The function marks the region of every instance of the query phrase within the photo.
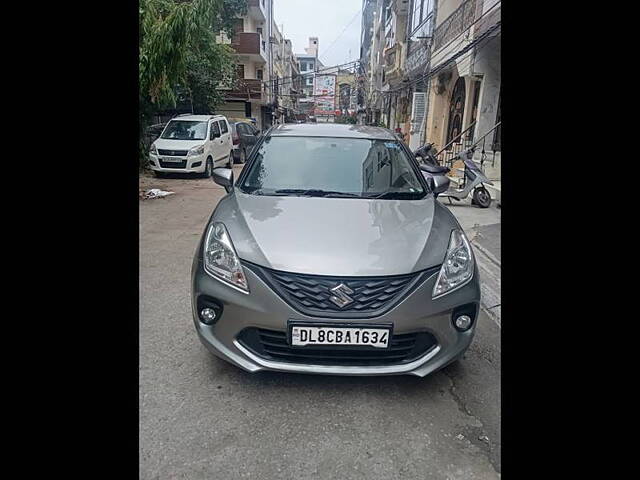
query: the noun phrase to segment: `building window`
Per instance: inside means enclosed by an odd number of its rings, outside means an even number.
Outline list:
[[[411,25],[412,37],[418,28],[427,21],[430,21],[433,14],[434,6],[434,0],[413,0],[413,5]]]
[[[244,64],[238,64],[236,67],[237,78],[240,80],[242,80],[246,77],[245,76]]]
[[[260,80],[263,80],[263,70],[261,69],[257,69],[256,72],[256,78]]]

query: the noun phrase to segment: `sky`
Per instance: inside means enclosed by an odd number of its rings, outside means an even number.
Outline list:
[[[273,0],[274,19],[285,38],[291,39],[294,53],[305,53],[305,49],[308,45],[308,38],[312,36],[319,37],[319,57],[325,66],[330,66],[345,63],[359,58],[360,42],[361,14],[362,0]]]

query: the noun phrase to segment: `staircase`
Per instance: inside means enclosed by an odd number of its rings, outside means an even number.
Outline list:
[[[473,160],[494,185],[485,184],[485,186],[490,193],[493,200],[501,202],[501,151],[486,150],[491,147],[488,147],[486,139],[487,135],[497,128],[500,122],[478,140],[474,141],[472,136],[475,122],[466,129],[442,149],[437,155],[438,160],[440,164],[448,166],[451,170],[448,176],[453,188],[462,188],[464,176],[464,165],[462,161],[455,159],[460,152],[469,148],[474,145],[477,145]]]
[[[500,172],[494,168],[492,168],[490,162],[485,162],[484,167],[482,169],[494,185],[484,184],[484,185],[490,193],[493,200],[500,202],[501,200],[501,189]],[[462,187],[464,175],[464,167],[456,167],[451,170],[448,176],[452,187],[461,189]],[[479,168],[480,168],[480,163],[476,162]],[[497,162],[495,166],[499,166]]]

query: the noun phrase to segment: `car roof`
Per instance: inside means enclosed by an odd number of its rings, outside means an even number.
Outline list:
[[[305,123],[301,124],[289,124],[279,125],[273,128],[270,133],[271,136],[297,136],[306,137],[310,136],[319,137],[330,137],[353,138],[369,139],[392,140],[397,140],[394,134],[389,130],[381,127],[347,124],[323,123]]]
[[[171,119],[171,120],[184,121],[203,121],[211,119],[220,119],[225,117],[221,115],[180,115]]]

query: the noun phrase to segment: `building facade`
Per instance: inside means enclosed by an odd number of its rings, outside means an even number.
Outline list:
[[[264,130],[272,125],[275,111],[275,97],[272,89],[268,88],[271,79],[274,74],[272,48],[273,24],[273,0],[247,0],[248,10],[246,15],[237,19],[233,38],[227,38],[224,34],[219,37],[219,42],[231,44],[234,50],[237,69],[237,81],[225,90],[225,101],[216,112],[225,115],[230,118],[250,118],[254,120],[259,128]]]
[[[318,57],[319,39],[316,37],[309,37],[308,47],[305,48],[305,53],[296,54],[299,72],[301,77],[301,95],[299,99],[299,111],[301,118],[310,119],[315,119],[315,114],[316,104],[314,94],[314,83],[315,75],[318,70],[322,70],[324,66]]]
[[[474,159],[482,162],[486,174],[493,180],[500,180],[501,145],[500,110],[501,68],[500,0],[439,0],[433,39],[431,67],[437,72],[432,79],[429,97],[426,126],[426,137],[442,151],[438,158],[441,162],[450,164],[459,151],[474,144],[478,145]]]
[[[302,82],[300,75],[297,58],[293,52],[291,40],[285,38],[280,29],[274,24],[271,29],[274,31],[272,47],[273,53],[273,75],[267,86],[272,89],[275,100],[275,122],[279,124],[285,123],[288,121],[294,121],[296,116],[299,112],[299,104],[298,99],[301,92]]]
[[[453,157],[463,149],[477,143],[476,160],[482,162],[485,173],[499,184],[501,147],[500,0],[363,0],[360,69],[357,86],[362,92],[358,102],[359,122],[371,124],[382,124],[403,134],[406,141],[412,150],[427,142],[436,144],[440,162],[452,164]]]

